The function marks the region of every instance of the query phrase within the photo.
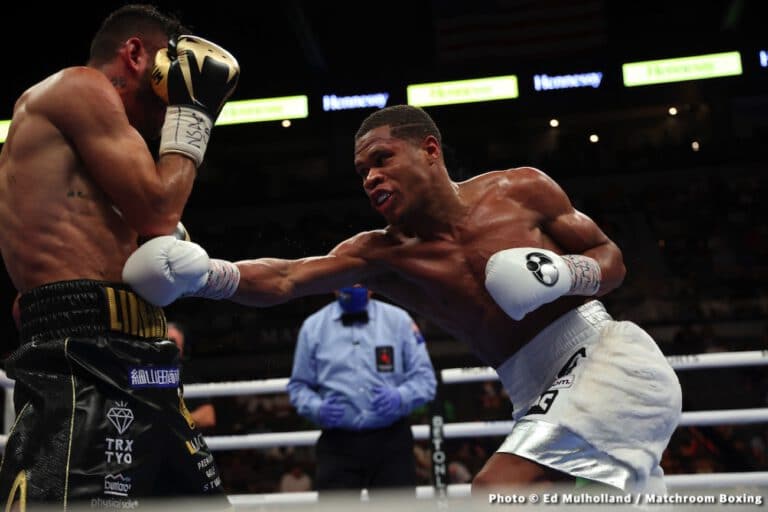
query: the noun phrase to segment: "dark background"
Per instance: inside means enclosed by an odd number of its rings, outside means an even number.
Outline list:
[[[240,259],[263,256],[291,258],[325,253],[340,241],[361,230],[382,227],[382,220],[371,212],[352,167],[353,134],[370,109],[323,113],[321,95],[390,92],[390,104],[405,102],[405,85],[412,83],[517,74],[521,96],[513,100],[427,108],[442,130],[448,169],[457,181],[488,170],[528,165],[539,167],[561,183],[579,209],[593,217],[623,250],[629,273],[624,286],[604,299],[615,317],[634,320],[650,331],[667,354],[768,348],[768,224],[765,138],[768,134],[768,69],[759,67],[758,50],[766,49],[765,2],[743,0],[687,1],[516,0],[344,2],[253,2],[244,14],[238,2],[199,4],[161,1],[158,5],[177,14],[199,34],[228,48],[242,64],[241,80],[233,100],[308,94],[310,115],[283,129],[279,121],[216,128],[183,219],[193,236],[213,257]],[[288,377],[297,328],[306,316],[332,299],[330,295],[303,299],[265,310],[189,298],[167,308],[168,317],[188,326],[188,362],[205,381]],[[0,119],[10,119],[14,100],[29,86],[64,66],[84,64],[92,35],[117,2],[40,5],[18,2],[3,7],[5,46],[0,92]],[[682,429],[665,466],[669,473],[768,467],[765,432],[732,437],[721,432]],[[741,50],[743,76],[629,88],[621,84],[621,63]],[[763,369],[681,373],[687,410],[765,406],[768,384]],[[266,409],[257,400],[220,399],[220,433],[296,430],[299,421],[281,397]],[[451,398],[455,408],[452,420],[499,419],[509,412],[483,390],[468,385]],[[468,350],[419,317],[436,369],[481,364]],[[598,89],[534,92],[531,75],[574,73],[604,71],[603,85]],[[0,271],[0,332],[3,353],[15,347],[16,333],[10,315],[14,291],[4,271]],[[257,454],[221,454],[224,475],[240,475],[243,481],[227,480],[228,490],[265,492],[273,489],[251,485],[259,479],[246,471],[226,470]],[[555,116],[562,124],[555,130],[547,123]],[[591,132],[601,136],[598,144],[587,142]],[[667,115],[670,105],[679,108],[678,116]],[[714,457],[718,446],[728,457]],[[763,451],[749,452],[756,442]]]
[[[559,180],[655,172],[731,162],[764,163],[763,141],[768,130],[768,69],[758,67],[757,51],[764,47],[764,2],[742,0],[621,2],[605,0],[497,0],[459,1],[317,2],[287,1],[254,3],[244,14],[233,1],[201,6],[178,2],[161,2],[156,5],[179,16],[200,35],[221,44],[234,53],[242,66],[241,80],[233,100],[300,94],[309,94],[310,116],[285,129],[277,122],[217,127],[183,220],[196,238],[215,256],[239,259],[264,255],[294,257],[324,252],[357,230],[380,226],[382,221],[371,214],[357,180],[352,177],[352,136],[368,111],[322,112],[321,95],[390,92],[390,104],[405,102],[405,84],[517,73],[521,94],[516,100],[428,108],[443,132],[447,162],[454,179],[463,179],[485,170],[535,164]],[[0,119],[9,119],[15,98],[30,85],[61,68],[85,63],[90,40],[102,19],[122,2],[38,5],[19,1],[3,8],[7,36],[15,41],[4,54],[5,71],[0,82]],[[622,62],[730,51],[742,51],[744,76],[632,88],[622,87],[620,72]],[[534,92],[531,75],[595,71],[605,72],[601,89]],[[15,334],[9,315],[0,315],[4,348],[13,347]],[[3,272],[0,311],[9,311],[14,291]],[[557,131],[547,125],[551,116],[562,120]],[[673,119],[665,111],[673,104],[681,113]],[[291,232],[291,225],[299,222],[308,233]],[[600,134],[599,144],[588,144],[589,133]],[[702,150],[692,153],[690,143],[699,140]],[[316,221],[324,218],[333,224],[332,229]],[[319,212],[311,221],[299,219]]]

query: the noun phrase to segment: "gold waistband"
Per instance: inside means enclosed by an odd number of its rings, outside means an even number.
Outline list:
[[[142,299],[134,292],[124,289],[117,289],[111,286],[104,286],[109,312],[109,330],[145,338],[167,338],[167,324],[163,309],[152,305]]]

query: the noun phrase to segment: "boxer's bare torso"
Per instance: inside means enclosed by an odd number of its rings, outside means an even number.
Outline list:
[[[0,250],[7,270],[17,290],[22,293],[42,284],[73,279],[120,281],[124,261],[136,247],[137,231],[128,224],[170,232],[180,216],[179,212],[194,179],[194,167],[172,154],[173,165],[184,168],[169,180],[158,170],[144,140],[135,125],[153,135],[162,123],[165,106],[150,90],[134,92],[119,72],[108,78],[108,73],[85,67],[75,67],[62,70],[28,89],[16,102],[10,132],[0,154]],[[156,200],[165,191],[161,187],[174,187],[172,179],[180,179],[170,199]],[[120,210],[131,215],[130,223],[121,216]]]
[[[16,103],[13,120],[14,129],[3,147],[0,159],[0,235],[2,255],[11,278],[18,290],[22,292],[45,283],[78,278],[119,281],[124,261],[135,247],[136,233],[129,228],[112,208],[110,202],[88,174],[85,164],[71,143],[54,124],[51,118],[60,103],[56,92],[63,77],[55,75],[26,91]]]
[[[443,164],[440,143],[432,136],[419,143],[391,136],[389,126],[381,126],[360,137],[356,145],[355,167],[373,207],[390,223],[387,229],[361,233],[339,244],[328,256],[295,260],[260,259],[238,262],[241,273],[240,287],[232,300],[240,303],[264,306],[362,281],[396,303],[426,317],[457,338],[467,342],[481,359],[491,366],[499,366],[554,319],[585,301],[586,297],[565,296],[528,314],[522,321],[513,321],[494,301],[485,288],[485,265],[494,252],[516,247],[546,248],[557,253],[583,254],[596,259],[602,270],[601,295],[620,285],[625,273],[620,251],[591,219],[574,209],[566,194],[554,181],[533,167],[490,172],[458,184],[451,181]]]
[[[460,184],[458,194],[466,204],[473,205],[449,233],[438,233],[435,238],[426,239],[404,233],[396,228],[365,233],[356,237],[349,248],[340,249],[362,255],[376,267],[386,269],[367,282],[372,289],[406,308],[425,316],[452,335],[468,343],[482,360],[493,366],[499,365],[553,320],[584,301],[584,297],[566,297],[544,306],[526,316],[522,321],[514,321],[496,304],[485,289],[485,266],[490,256],[498,251],[513,247],[538,247],[560,252],[564,251],[541,228],[544,218],[525,205],[526,182],[536,178],[521,175],[531,172],[523,169],[488,173]]]

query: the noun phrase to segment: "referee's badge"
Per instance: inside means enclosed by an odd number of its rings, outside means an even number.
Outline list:
[[[394,372],[394,351],[393,346],[376,346],[376,364],[378,372]]]

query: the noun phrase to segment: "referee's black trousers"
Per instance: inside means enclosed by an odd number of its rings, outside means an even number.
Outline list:
[[[403,418],[384,428],[358,431],[335,429],[323,430],[316,446],[316,486],[319,491],[340,490],[351,490],[406,487],[415,488],[416,484],[415,458],[413,450],[414,442],[409,422]]]

